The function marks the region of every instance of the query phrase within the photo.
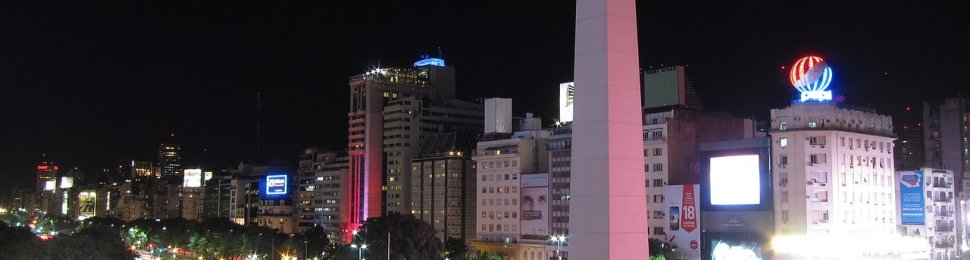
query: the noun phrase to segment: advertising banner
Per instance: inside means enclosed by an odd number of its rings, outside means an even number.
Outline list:
[[[561,83],[559,91],[559,103],[560,115],[559,122],[569,122],[573,121],[574,99],[574,82],[570,82],[566,83]]]
[[[78,194],[79,206],[79,219],[85,219],[90,218],[96,216],[96,191],[83,191]]]
[[[700,241],[700,230],[698,225],[700,218],[700,211],[698,206],[700,186],[695,184],[693,185],[670,185],[665,187],[665,203],[667,211],[666,219],[668,223],[664,227],[667,238],[667,242],[686,252],[689,259],[700,259],[701,254]]]
[[[266,193],[272,195],[279,195],[287,193],[287,175],[268,175],[266,178]]]
[[[904,171],[899,174],[900,214],[900,219],[902,224],[907,225],[924,225],[925,221],[925,209],[924,185],[922,177],[923,175],[921,171]]]
[[[520,176],[521,180],[521,197],[520,201],[521,211],[521,234],[524,236],[549,236],[548,223],[549,218],[548,214],[549,210],[548,193],[549,195],[548,180],[548,174],[524,174]]]
[[[71,177],[63,176],[65,177],[61,177],[60,182],[59,188],[64,189],[72,188],[73,186],[74,179],[75,178]]]
[[[202,169],[184,169],[184,176],[183,187],[196,188],[201,187],[202,183]]]

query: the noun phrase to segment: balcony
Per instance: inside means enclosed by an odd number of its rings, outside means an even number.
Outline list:
[[[934,227],[934,231],[937,232],[952,232],[954,229],[953,225],[935,225]]]
[[[933,202],[953,202],[953,198],[952,197],[942,196],[934,196],[932,199]]]
[[[954,215],[954,211],[937,211],[933,213],[937,216],[946,217],[953,217]]]
[[[938,243],[934,243],[934,248],[952,248],[954,247],[954,243],[952,242],[936,242]]]

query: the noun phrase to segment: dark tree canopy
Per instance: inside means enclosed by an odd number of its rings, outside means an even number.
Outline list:
[[[389,233],[391,242],[390,253],[390,259],[443,259],[443,243],[436,237],[434,228],[429,224],[410,215],[404,215],[396,213],[392,213],[381,217],[370,218],[363,224],[361,237],[368,246],[364,253],[370,259],[388,259],[387,244]],[[362,241],[354,241],[358,244]],[[351,248],[351,252],[357,250]]]

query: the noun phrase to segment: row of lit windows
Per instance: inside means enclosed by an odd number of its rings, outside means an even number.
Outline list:
[[[486,220],[486,216],[489,219],[507,219],[511,218],[516,219],[518,218],[518,212],[516,211],[512,211],[510,212],[507,211],[503,212],[482,212],[481,214],[481,218]]]
[[[518,191],[518,187],[516,186],[508,187],[510,186],[507,186],[503,187],[482,187],[482,193],[512,193],[517,193]]]
[[[489,169],[498,167],[499,168],[503,168],[518,167],[518,161],[516,160],[506,160],[497,162],[496,161],[482,162],[479,166],[484,169]]]
[[[492,206],[511,205],[516,206],[518,201],[517,199],[483,199],[485,198],[481,199],[481,205],[484,206]]]
[[[519,174],[515,173],[510,173],[512,174],[482,174],[481,176],[481,180],[484,181],[493,181],[512,180],[517,180]]]

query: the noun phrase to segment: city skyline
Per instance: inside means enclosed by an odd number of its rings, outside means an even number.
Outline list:
[[[458,97],[469,100],[497,96],[537,102],[515,102],[517,114],[529,111],[548,121],[556,117],[556,91],[559,83],[572,80],[573,3],[503,5],[499,3],[482,3],[470,8],[450,3],[423,3],[412,6],[392,2],[354,24],[352,11],[363,7],[322,3],[318,6],[279,6],[266,9],[248,6],[152,6],[135,3],[128,6],[93,6],[76,13],[70,6],[15,6],[3,11],[10,27],[1,30],[12,37],[4,42],[7,94],[0,98],[8,108],[6,129],[0,138],[0,173],[12,178],[0,188],[32,183],[42,153],[66,170],[75,166],[91,172],[110,167],[118,160],[151,160],[157,156],[157,146],[173,131],[183,148],[183,165],[203,164],[220,170],[240,162],[293,161],[308,146],[346,147],[347,79],[376,66],[408,66],[423,54],[438,56],[439,47],[447,63],[456,68]],[[918,107],[923,100],[938,101],[970,86],[968,79],[954,76],[967,69],[969,37],[967,9],[959,6],[834,4],[816,20],[796,19],[792,13],[803,9],[782,3],[771,6],[704,6],[688,3],[641,3],[638,11],[642,69],[664,65],[685,64],[702,102],[713,111],[726,111],[736,116],[766,119],[770,108],[783,106],[795,98],[795,91],[787,83],[787,68],[798,57],[814,53],[825,57],[836,70],[832,89],[848,103],[876,108],[879,112],[897,116],[904,106]],[[406,21],[404,28],[385,28],[393,21]],[[765,102],[743,102],[755,97]],[[51,19],[26,19],[32,15]],[[766,14],[755,18],[744,14]]]

